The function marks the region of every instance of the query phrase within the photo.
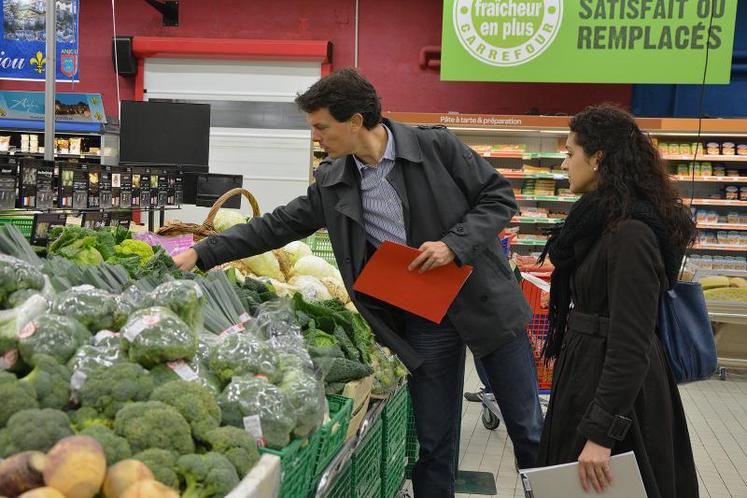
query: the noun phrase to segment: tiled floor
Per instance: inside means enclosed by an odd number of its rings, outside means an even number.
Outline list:
[[[747,498],[747,374],[730,371],[726,382],[714,379],[681,387],[681,393],[686,412],[700,484],[700,497],[705,498]],[[515,474],[512,447],[503,425],[494,431],[486,430],[481,421],[481,404],[464,402],[460,448],[460,470],[474,470],[494,473],[499,498],[524,497],[523,489]],[[465,390],[474,392],[480,385],[472,361],[468,358]],[[457,494],[457,498],[479,498],[487,495]]]

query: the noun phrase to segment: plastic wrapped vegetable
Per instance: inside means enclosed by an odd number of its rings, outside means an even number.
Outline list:
[[[374,371],[374,380],[372,392],[378,395],[385,395],[398,387],[402,382],[407,373],[406,369],[399,359],[388,349],[375,343],[370,352],[371,360],[371,365]]]
[[[72,288],[59,294],[55,298],[52,309],[55,313],[75,318],[92,332],[97,332],[101,330],[107,330],[118,331],[125,319],[116,301],[116,296],[106,291],[87,285]]]
[[[146,367],[151,367],[168,361],[191,358],[197,350],[198,342],[197,334],[188,326],[170,309],[158,306],[154,306],[135,312],[129,319],[121,331],[125,347],[128,351],[129,359]]]
[[[23,289],[32,289],[41,290],[44,286],[44,279],[41,271],[25,261],[9,256],[0,254],[0,305],[2,305],[8,296],[14,292]]]
[[[18,342],[18,333],[28,322],[48,309],[48,301],[38,293],[26,300],[22,305],[10,310],[0,311],[0,355],[12,349],[17,348]]]
[[[269,339],[274,337],[290,335],[297,336],[301,336],[301,329],[298,323],[295,310],[289,301],[283,299],[270,301],[263,303],[258,307],[257,312],[256,319],[249,322],[247,329],[255,333],[260,337],[264,339]]]
[[[307,437],[322,425],[327,407],[323,384],[311,373],[297,368],[290,368],[285,370],[279,388],[290,404],[297,422],[293,432],[295,437]]]
[[[204,323],[202,308],[206,300],[200,287],[195,281],[181,280],[177,280],[164,283],[160,285],[153,291],[152,296],[153,301],[159,305],[169,308],[197,333],[202,331]]]
[[[121,342],[119,334],[107,331],[100,331],[89,344],[82,345],[68,362],[68,366],[74,374],[81,372],[87,377],[96,369],[102,367],[107,368],[119,363],[127,361],[127,358],[121,346]],[[76,378],[81,378],[79,373]]]
[[[23,360],[29,364],[34,365],[33,357],[37,354],[45,354],[51,356],[61,364],[65,364],[74,355],[78,348],[87,343],[91,337],[90,331],[74,318],[55,314],[50,312],[45,312],[27,323],[20,332],[18,338],[18,348]]]
[[[145,291],[136,285],[131,285],[124,290],[120,295],[118,299],[118,304],[120,312],[125,316],[129,316],[138,310],[153,306],[156,304],[153,299],[151,293]]]
[[[222,382],[228,382],[232,377],[248,374],[262,374],[273,380],[278,378],[277,359],[275,353],[268,345],[253,334],[248,332],[244,333],[234,332],[225,336],[223,340],[214,347],[209,363],[210,368]]]
[[[293,409],[285,395],[265,378],[261,376],[235,377],[217,400],[222,410],[223,424],[247,429],[260,443],[275,449],[283,449],[290,441],[290,436],[296,425]]]

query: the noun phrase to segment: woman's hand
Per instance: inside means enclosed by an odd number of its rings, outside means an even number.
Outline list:
[[[579,474],[582,486],[585,492],[589,492],[590,487],[590,483],[599,494],[607,487],[613,483],[613,478],[610,466],[611,449],[597,444],[588,440],[578,458],[579,466]]]

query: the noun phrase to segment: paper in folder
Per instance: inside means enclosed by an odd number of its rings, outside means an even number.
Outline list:
[[[589,498],[597,496],[607,498],[648,498],[643,483],[633,451],[610,457],[610,464],[613,476],[613,484],[600,495],[593,490],[588,493],[584,492],[580,482],[577,462],[547,467],[519,470],[525,491],[525,496],[529,498]]]
[[[408,265],[421,253],[416,249],[389,241],[385,241],[379,247],[366,265],[353,286],[354,290],[373,297],[439,324],[472,271],[472,267],[468,265],[459,267],[454,262],[423,273],[408,270]]]

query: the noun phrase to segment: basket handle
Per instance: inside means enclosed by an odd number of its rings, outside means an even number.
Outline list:
[[[255,217],[260,215],[260,210],[257,202],[253,195],[247,190],[243,188],[235,188],[226,192],[219,198],[215,202],[203,223],[203,225],[212,227],[214,219],[218,211],[228,199],[238,194],[243,195],[249,202],[252,208],[252,213]]]

